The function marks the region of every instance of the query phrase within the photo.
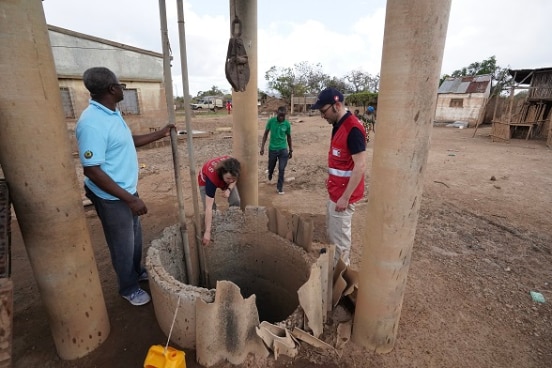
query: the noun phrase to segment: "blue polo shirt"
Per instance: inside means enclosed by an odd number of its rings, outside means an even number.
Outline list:
[[[131,132],[118,110],[114,111],[91,99],[89,106],[83,111],[76,125],[76,135],[79,151],[79,157],[83,167],[98,166],[116,183],[131,194],[137,193],[138,171],[138,163],[137,154]],[[116,200],[120,199],[105,192],[89,179],[85,177],[85,185],[98,197],[109,200]]]

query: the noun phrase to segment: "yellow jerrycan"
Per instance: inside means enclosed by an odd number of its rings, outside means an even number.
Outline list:
[[[185,355],[184,351],[177,350],[169,346],[165,349],[162,345],[154,345],[150,347],[144,363],[144,368],[186,368]]]

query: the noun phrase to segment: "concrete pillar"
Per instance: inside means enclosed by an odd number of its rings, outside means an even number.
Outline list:
[[[257,105],[258,95],[257,64],[257,0],[230,0],[230,23],[238,15],[242,23],[242,36],[248,57],[250,72],[250,79],[244,92],[237,92],[233,91],[232,96],[233,108],[232,112],[233,122],[233,155],[241,162],[242,172],[238,184],[242,209],[247,205],[258,205],[258,157],[259,153],[258,132],[258,109]]]
[[[359,274],[360,279],[352,339],[358,344],[370,350],[385,353],[393,349],[396,338],[422,194],[422,187],[430,142],[430,137],[436,104],[436,99],[449,15],[451,0],[388,0],[387,7],[381,69],[381,81],[378,102],[378,129],[374,149],[365,229],[363,257]]]
[[[75,164],[71,154],[68,132],[63,113],[60,93],[42,3],[35,0],[13,0],[0,2],[0,13],[2,17],[0,24],[0,66],[0,163],[8,184],[11,198],[40,294],[47,312],[56,349],[62,359],[73,359],[81,357],[92,351],[108,338],[110,327],[82,203],[81,189],[76,176]]]

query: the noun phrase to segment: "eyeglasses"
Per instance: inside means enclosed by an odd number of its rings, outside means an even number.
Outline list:
[[[117,86],[123,90],[126,89],[126,84],[116,83],[117,84],[112,84],[113,86]]]
[[[325,109],[320,109],[320,112],[322,116],[325,116],[326,112],[334,105],[332,104],[331,104]]]

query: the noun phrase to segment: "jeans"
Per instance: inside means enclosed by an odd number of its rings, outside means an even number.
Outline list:
[[[106,241],[110,252],[112,264],[118,279],[119,291],[120,295],[127,296],[138,290],[139,286],[138,277],[145,270],[142,266],[142,231],[139,217],[134,215],[131,210],[125,202],[118,200],[106,200],[98,197],[85,186],[86,195],[92,202],[101,221]]]
[[[286,166],[288,161],[289,155],[288,149],[282,149],[278,150],[269,150],[268,171],[268,177],[271,181],[276,165],[278,160],[278,175],[277,190],[281,192],[283,191],[284,175]]]
[[[334,261],[334,267],[339,259],[341,257],[346,265],[350,265],[351,234],[352,217],[355,211],[355,205],[350,203],[345,211],[339,212],[335,211],[336,204],[330,200],[327,201],[327,232],[329,243],[335,245],[336,249]]]

